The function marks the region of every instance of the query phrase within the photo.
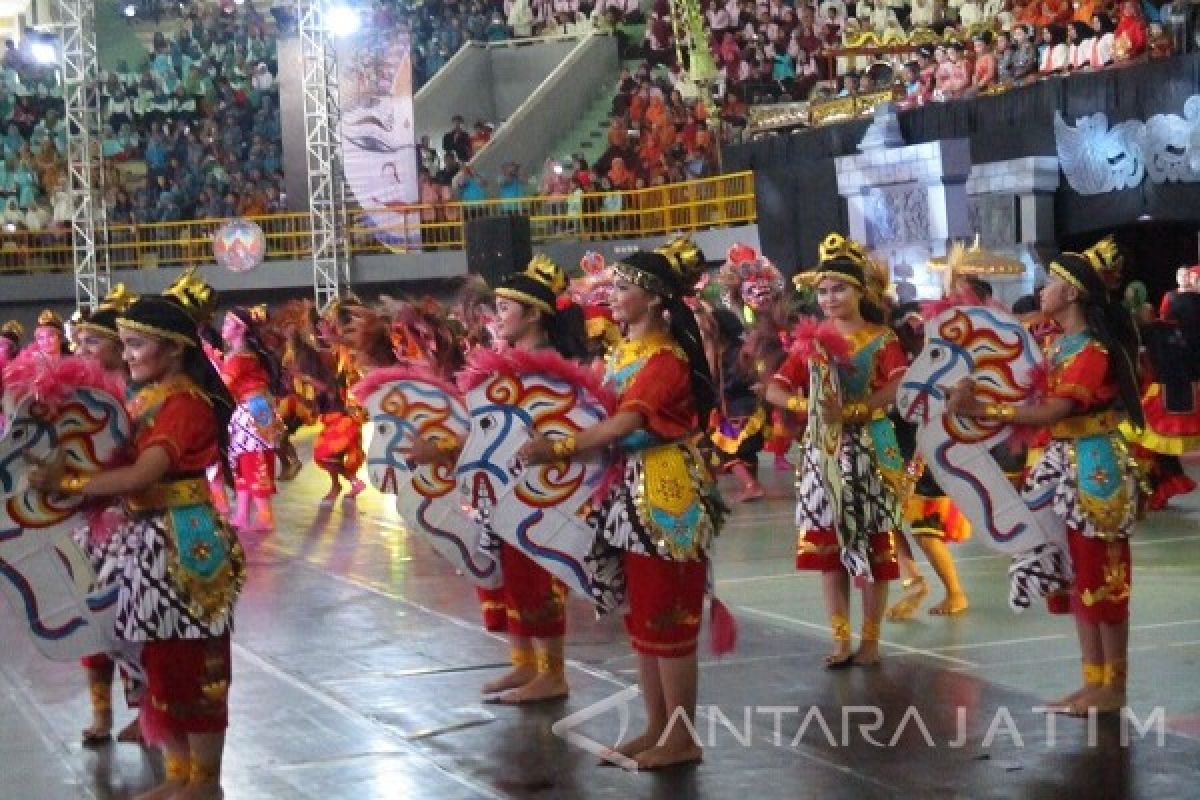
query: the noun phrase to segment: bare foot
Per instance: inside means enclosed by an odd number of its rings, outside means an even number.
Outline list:
[[[121,743],[133,743],[144,747],[144,741],[142,735],[140,724],[140,718],[135,718],[127,724],[120,732],[117,737],[117,741]]]
[[[834,651],[826,656],[824,660],[826,669],[832,670],[845,668],[852,665],[853,657],[849,642],[841,642],[836,644]]]
[[[185,781],[180,780],[178,781],[166,781],[148,792],[138,795],[134,800],[172,800],[177,797],[179,792],[187,785]]]
[[[878,642],[870,641],[863,641],[858,649],[852,657],[852,663],[856,666],[873,666],[879,664],[881,659]]]
[[[755,481],[744,486],[742,491],[737,501],[741,503],[752,502],[760,499],[765,496],[765,491],[762,485]]]
[[[564,675],[560,673],[539,673],[535,678],[521,686],[494,698],[491,702],[506,705],[520,705],[565,698],[570,692]]]
[[[646,731],[634,738],[625,740],[609,751],[615,755],[619,755],[632,760],[639,753],[651,748],[661,735]],[[619,765],[618,761],[601,758],[600,766],[614,766]]]
[[[1079,703],[1085,701],[1092,692],[1100,687],[1086,685],[1068,694],[1068,695],[1061,699],[1047,704],[1040,709],[1048,713],[1054,713],[1067,714]]]
[[[965,612],[969,606],[967,598],[963,593],[956,595],[949,595],[941,602],[929,608],[928,614],[938,616],[952,616]]]
[[[535,679],[538,674],[535,668],[531,667],[515,667],[504,675],[484,684],[481,690],[483,694],[492,694],[522,687]]]
[[[188,783],[177,793],[171,797],[171,800],[221,800],[224,796],[218,781],[204,781],[197,783]]]
[[[907,621],[914,617],[922,602],[929,592],[928,586],[923,577],[918,576],[906,582],[905,588],[900,598],[892,607],[888,609],[885,616],[888,621]]]
[[[1088,693],[1071,704],[1066,712],[1069,716],[1078,717],[1086,717],[1091,712],[1099,714],[1111,714],[1119,712],[1124,707],[1126,700],[1125,693],[1116,690],[1108,686],[1102,686],[1094,688]]]
[[[701,747],[694,742],[690,742],[680,747],[667,745],[653,747],[636,755],[635,760],[638,765],[639,770],[654,770],[699,763],[703,760],[703,752]]]

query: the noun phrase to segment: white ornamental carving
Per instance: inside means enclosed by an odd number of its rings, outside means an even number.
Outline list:
[[[1067,125],[1059,112],[1055,112],[1054,129],[1057,154],[1068,185],[1081,195],[1093,195],[1135,187],[1147,178],[1153,183],[1200,181],[1200,95],[1194,95],[1185,102],[1182,117],[1172,114],[1154,115],[1145,121],[1131,120],[1110,127],[1105,113],[1097,113],[1077,119],[1074,127]]]

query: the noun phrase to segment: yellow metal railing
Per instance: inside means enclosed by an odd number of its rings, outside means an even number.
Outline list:
[[[350,213],[348,237],[351,255],[463,249],[465,221],[477,217],[510,214],[529,215],[534,244],[557,240],[587,240],[646,237],[751,223],[756,220],[753,174],[746,172],[625,192],[589,193],[580,198],[540,196],[428,205],[417,204],[377,211],[355,209]],[[212,235],[225,220],[205,220],[139,225],[109,225],[107,242],[97,246],[107,249],[111,269],[198,266],[212,262]],[[0,231],[0,274],[72,270],[72,250],[69,232]],[[249,217],[263,229],[267,242],[266,260],[304,259],[311,255],[310,216],[305,212]]]

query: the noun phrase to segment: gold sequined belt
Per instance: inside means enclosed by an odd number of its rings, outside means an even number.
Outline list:
[[[1125,418],[1125,414],[1114,411],[1107,411],[1098,413],[1068,417],[1054,424],[1051,428],[1051,437],[1058,439],[1076,439],[1096,435],[1111,433],[1117,431]]]
[[[157,483],[146,489],[131,495],[124,500],[129,513],[144,513],[210,502],[211,498],[207,480],[200,478]]]

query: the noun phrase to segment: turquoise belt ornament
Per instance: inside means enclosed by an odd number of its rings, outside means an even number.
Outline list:
[[[892,421],[886,417],[871,420],[866,427],[872,442],[877,465],[883,473],[904,471],[907,466],[899,448]]]
[[[1120,458],[1111,436],[1105,434],[1079,438],[1075,443],[1079,491],[1084,495],[1104,501],[1110,500],[1122,489],[1123,477]]]
[[[185,571],[205,581],[212,579],[228,558],[228,547],[218,528],[213,509],[205,503],[169,509],[168,513],[174,533],[179,563]]]

